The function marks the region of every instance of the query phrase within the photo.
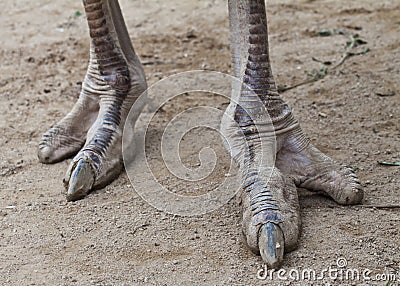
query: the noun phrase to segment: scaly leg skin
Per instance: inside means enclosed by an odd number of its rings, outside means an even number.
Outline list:
[[[231,154],[238,163],[243,177],[243,191],[242,195],[243,211],[243,231],[251,250],[260,254],[270,268],[279,268],[283,261],[283,254],[297,247],[301,223],[296,185],[310,190],[323,191],[340,204],[356,204],[361,202],[363,195],[359,182],[351,170],[335,162],[309,143],[289,108],[282,100],[277,92],[269,61],[267,22],[264,0],[229,0],[229,7],[232,59],[235,76],[243,85],[234,84],[232,98],[222,122],[221,129],[228,138]],[[229,117],[234,118],[245,139],[239,138],[236,125],[229,121]],[[269,115],[268,119],[264,113],[265,109]],[[275,144],[271,143],[274,137],[276,136]]]
[[[71,149],[64,148],[65,143],[56,145],[47,144],[49,151],[44,148],[39,151],[40,157],[50,157],[48,153],[57,154],[51,162],[62,159],[79,149],[84,142],[83,147],[73,159],[69,167],[64,180],[64,184],[67,190],[67,200],[72,201],[85,197],[89,191],[105,186],[117,177],[123,169],[122,158],[122,134],[125,121],[129,111],[135,101],[147,88],[143,69],[137,56],[131,44],[118,2],[113,0],[83,0],[84,6],[88,22],[91,40],[90,49],[90,60],[88,70],[83,87],[85,92],[82,100],[78,102],[75,108],[63,122],[63,126],[71,126],[85,119],[86,113],[90,113],[90,109],[79,103],[85,99],[94,98],[93,102],[98,101],[99,110],[97,118],[90,114],[90,119],[78,128],[80,139]],[[77,137],[77,132],[70,131],[77,129],[63,127],[62,137],[67,141]],[[50,132],[50,134],[57,134],[57,132]]]

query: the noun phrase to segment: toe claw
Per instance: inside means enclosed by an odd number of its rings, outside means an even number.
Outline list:
[[[50,164],[55,162],[56,161],[52,159],[54,153],[51,147],[46,146],[44,147],[39,148],[38,153],[38,157],[40,162],[44,164]]]
[[[269,268],[277,269],[281,267],[283,261],[284,249],[284,235],[279,225],[275,224],[271,222],[268,222],[261,227],[259,234],[259,239],[258,243],[260,252],[262,258],[267,264]]]
[[[77,163],[74,164],[70,173],[69,179],[66,181],[67,195],[66,194],[67,201],[75,201],[84,198],[87,194],[92,188],[95,181],[95,173],[91,165],[87,162],[80,158]]]

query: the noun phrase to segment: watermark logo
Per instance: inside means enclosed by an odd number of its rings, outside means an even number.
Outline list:
[[[291,268],[293,269],[278,269],[280,270],[270,269],[265,265],[257,271],[257,279],[264,280],[293,281],[325,281],[348,282],[366,282],[371,281],[400,282],[400,271],[385,269],[384,273],[373,274],[373,271],[367,268],[360,269],[348,267],[348,262],[344,257],[339,257],[335,262],[335,264],[318,270],[309,268],[299,269]],[[400,270],[400,263],[399,268]]]
[[[123,134],[123,157],[126,170],[132,185],[138,194],[148,203],[159,210],[172,214],[184,216],[190,216],[199,215],[213,211],[221,207],[234,197],[241,188],[241,177],[233,158],[237,161],[242,153],[247,152],[247,142],[240,127],[234,119],[234,111],[237,106],[241,106],[239,94],[245,89],[247,98],[251,99],[251,108],[258,107],[257,112],[249,115],[254,124],[253,129],[258,130],[261,118],[263,130],[268,130],[269,136],[267,140],[261,140],[261,146],[257,155],[261,157],[260,164],[267,162],[273,166],[275,162],[276,139],[272,122],[264,105],[256,94],[236,78],[224,73],[208,71],[191,71],[173,75],[166,78],[149,87],[134,103],[128,115]],[[161,113],[171,109],[174,105],[168,104],[179,98],[180,102],[188,100],[186,106],[162,124],[162,130],[156,130],[161,136],[160,149],[162,163],[157,165],[163,165],[174,178],[180,181],[179,185],[189,185],[194,182],[203,182],[218,166],[218,153],[214,151],[211,144],[202,147],[198,154],[198,166],[190,168],[182,162],[180,154],[181,146],[186,143],[184,139],[187,134],[194,131],[200,136],[202,132],[214,132],[219,134],[219,138],[230,152],[224,154],[225,161],[229,158],[230,162],[219,182],[205,193],[187,195],[175,191],[158,176],[148,158],[155,155],[145,148],[148,140],[154,140],[154,119]],[[228,108],[216,108],[214,100],[204,100],[193,105],[189,101],[188,96],[192,93],[204,93],[222,96],[226,102],[230,102]],[[142,113],[143,106],[149,107]],[[271,174],[266,174],[266,182]],[[209,140],[198,140],[202,143]]]

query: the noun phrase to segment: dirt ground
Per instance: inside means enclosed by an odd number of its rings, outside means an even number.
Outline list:
[[[55,165],[43,165],[38,162],[36,152],[40,136],[67,113],[77,99],[88,61],[88,31],[80,1],[0,0],[0,147],[0,285],[294,285],[361,285],[360,281],[331,280],[308,282],[257,279],[257,273],[262,267],[262,260],[247,249],[241,234],[241,208],[234,199],[214,212],[189,218],[165,214],[148,205],[132,188],[125,173],[110,185],[75,203],[66,203],[62,182],[69,160]],[[279,85],[291,85],[305,79],[308,73],[322,65],[311,58],[337,63],[344,51],[349,35],[357,33],[366,41],[369,52],[351,58],[320,81],[302,86],[283,93],[314,144],[331,156],[355,168],[365,188],[365,205],[400,205],[400,167],[378,165],[377,161],[400,161],[400,155],[400,37],[400,1],[340,0],[270,0],[268,6],[272,67]],[[180,0],[158,1],[123,0],[121,4],[137,52],[143,61],[149,84],[177,72],[202,69],[230,72],[230,61],[227,10],[225,1],[207,0]],[[321,269],[336,265],[337,258],[345,258],[351,269],[369,269],[373,275],[381,273],[396,273],[400,282],[400,232],[399,208],[342,207],[325,197],[302,191],[300,199],[303,225],[299,249],[286,255],[284,269]],[[181,147],[184,160],[191,161],[206,136],[191,135]],[[226,172],[222,165],[200,188],[211,189]],[[159,177],[165,179],[162,163],[154,153],[152,165]],[[346,31],[347,35],[318,36],[318,32],[325,29]],[[221,110],[226,106],[226,100],[205,98]],[[175,105],[183,109],[194,103],[179,98]],[[171,179],[163,181],[172,188],[179,185]],[[373,281],[367,285],[391,285],[383,281]],[[154,125],[153,133],[161,132],[162,123]],[[217,148],[217,156],[226,156],[222,148]],[[172,111],[164,110],[165,121],[170,117]],[[155,140],[149,150],[158,150]],[[196,104],[200,106],[203,99],[199,97]]]

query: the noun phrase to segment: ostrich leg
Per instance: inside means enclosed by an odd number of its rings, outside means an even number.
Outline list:
[[[229,10],[233,67],[235,75],[244,85],[238,87],[234,85],[231,103],[226,111],[240,127],[247,143],[245,148],[239,143],[233,125],[223,121],[221,126],[224,133],[228,135],[231,146],[231,154],[238,161],[243,178],[242,202],[243,206],[243,230],[250,248],[255,252],[259,252],[266,263],[271,267],[276,268],[280,266],[283,260],[283,254],[296,248],[300,227],[300,218],[297,194],[295,185],[314,191],[324,191],[337,202],[341,204],[354,204],[362,202],[363,194],[359,182],[351,170],[337,163],[310,144],[288,106],[284,103],[277,91],[270,66],[268,46],[267,22],[264,0],[229,0]],[[263,117],[262,110],[266,110],[272,122],[273,128],[266,128],[268,119]],[[268,142],[276,135],[276,146]],[[267,146],[267,154],[262,150],[261,145]],[[249,88],[254,92],[249,92],[244,86]]]
[[[79,151],[72,161],[67,172],[64,182],[67,190],[67,200],[76,200],[82,198],[92,189],[104,186],[113,180],[122,171],[122,130],[129,110],[136,99],[146,88],[145,76],[140,62],[133,49],[117,0],[83,0],[84,6],[89,27],[91,40],[90,47],[90,61],[80,97],[73,109],[63,120],[44,135],[39,145],[39,157],[42,162],[50,163],[59,161]]]

